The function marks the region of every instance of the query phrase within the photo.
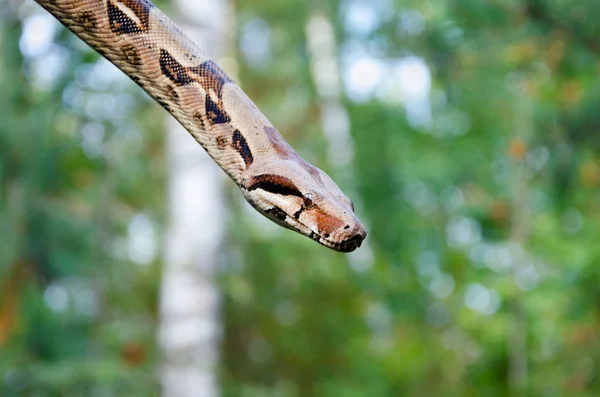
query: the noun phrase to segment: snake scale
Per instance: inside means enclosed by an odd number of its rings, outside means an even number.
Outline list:
[[[168,17],[147,0],[35,0],[68,28],[103,56],[123,71],[178,120],[238,186],[246,200],[263,215],[280,225],[304,235],[325,246],[341,252],[350,252],[359,247],[366,236],[366,231],[355,215],[353,204],[327,174],[300,157],[234,81],[175,25]]]

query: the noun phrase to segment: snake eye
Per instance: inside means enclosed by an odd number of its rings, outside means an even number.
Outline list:
[[[314,207],[314,198],[313,194],[309,193],[305,193],[303,197],[304,203],[304,207],[307,208],[311,208],[313,205]]]

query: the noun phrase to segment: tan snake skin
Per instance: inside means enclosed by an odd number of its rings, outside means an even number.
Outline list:
[[[262,214],[280,225],[302,234],[336,251],[349,252],[359,247],[366,236],[366,232],[354,213],[353,204],[326,173],[308,163],[298,155],[240,88],[227,76],[223,70],[178,29],[171,20],[147,0],[35,0],[84,41],[128,75],[178,120],[240,188],[247,201]]]

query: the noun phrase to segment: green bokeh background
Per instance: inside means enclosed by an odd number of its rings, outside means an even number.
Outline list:
[[[558,396],[600,396],[600,22],[598,0],[420,0],[335,1],[247,0],[233,3],[236,37],[231,54],[237,61],[239,82],[297,151],[354,193],[359,214],[369,227],[368,246],[349,256],[332,252],[292,232],[268,230],[245,210],[235,185],[227,183],[230,213],[218,280],[222,294],[223,342],[219,377],[224,397],[494,396],[505,395]],[[157,310],[166,217],[165,113],[126,78],[116,76],[99,83],[85,78],[100,58],[61,27],[47,52],[30,57],[20,49],[25,23],[34,15],[46,15],[32,2],[0,2],[0,396],[158,396],[160,355],[156,346]],[[311,74],[305,27],[311,14],[318,11],[334,23],[338,61],[343,78],[351,73],[350,48],[361,48],[361,56],[390,69],[379,77],[379,89],[357,98],[348,79],[341,100],[349,115],[354,151],[350,176],[330,161],[320,119],[321,101]],[[431,79],[428,97],[432,119],[422,125],[407,117],[407,96],[392,101],[394,66],[409,58],[427,64]],[[153,226],[156,252],[142,267],[126,253],[132,219],[142,219]],[[270,53],[258,64],[248,61],[242,45],[249,24],[258,22],[270,32]],[[111,97],[122,111],[110,118],[83,104]],[[39,77],[49,54],[60,54],[61,72],[48,81]],[[170,15],[169,2],[157,2]],[[370,81],[372,69],[365,68],[364,79]]]

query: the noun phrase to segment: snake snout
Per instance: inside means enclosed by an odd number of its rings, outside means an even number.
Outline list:
[[[361,231],[357,233],[349,239],[343,242],[342,243],[340,247],[342,251],[346,252],[350,252],[360,247],[362,243],[366,236],[366,232],[362,229]]]

